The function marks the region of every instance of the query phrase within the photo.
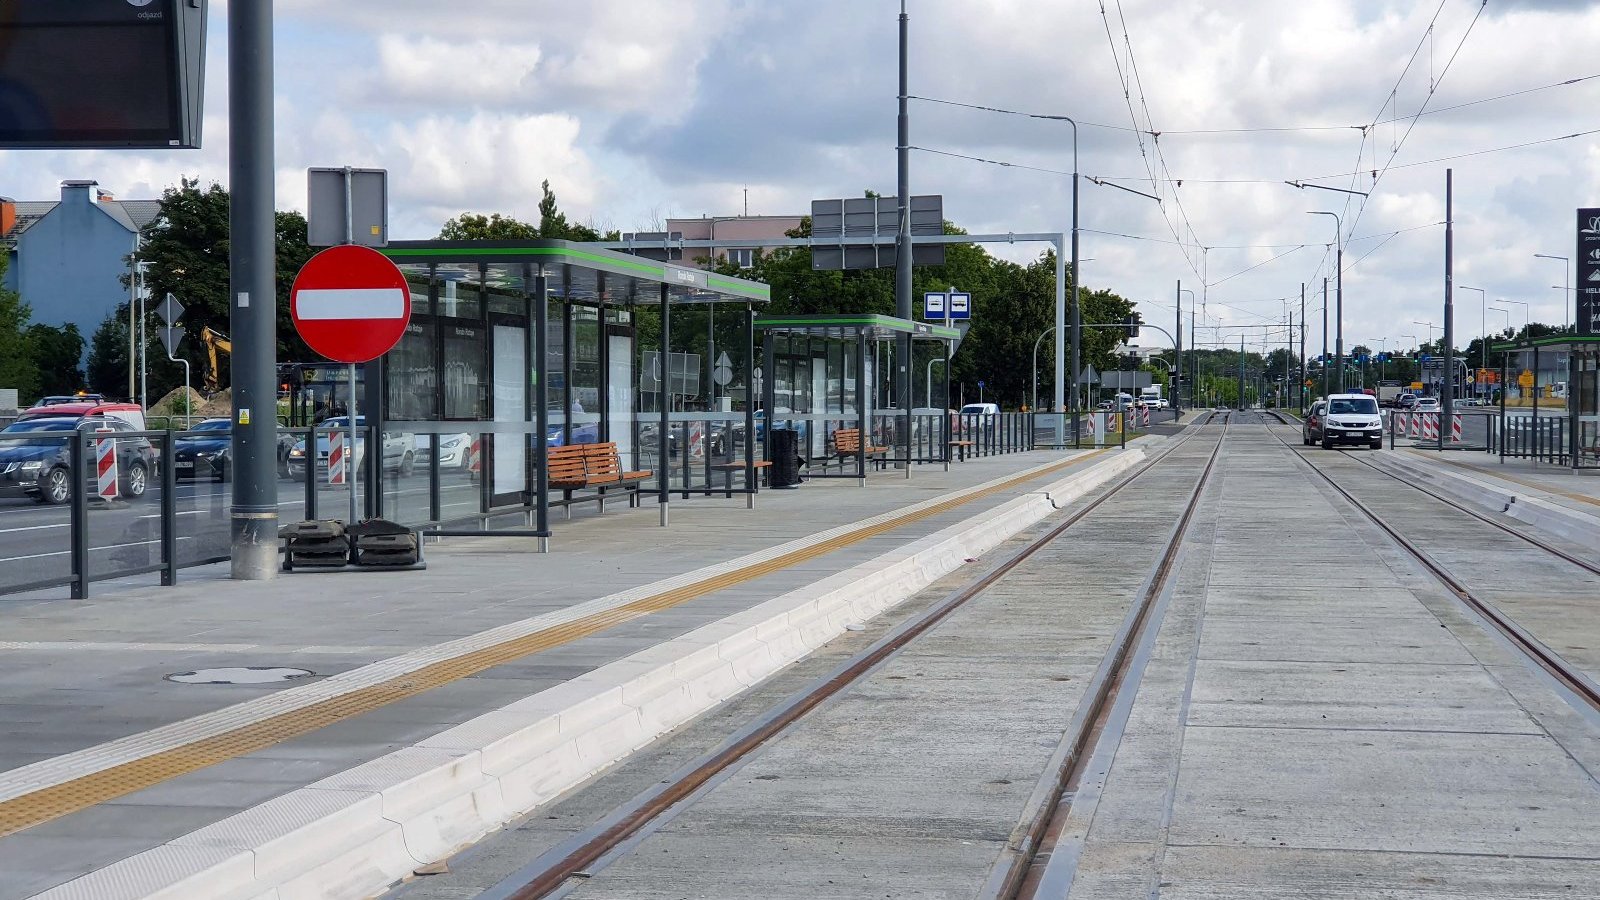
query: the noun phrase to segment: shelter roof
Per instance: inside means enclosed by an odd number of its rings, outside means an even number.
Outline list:
[[[840,338],[852,338],[863,331],[870,338],[882,339],[901,334],[910,334],[917,339],[952,341],[960,339],[960,333],[956,328],[877,314],[823,314],[804,316],[764,316],[757,319],[755,325],[756,329],[774,332]]]
[[[697,269],[677,266],[576,242],[557,240],[524,241],[395,241],[378,250],[406,270],[456,271],[469,280],[483,273],[491,285],[511,289],[525,288],[525,266],[536,276],[540,267],[550,280],[552,296],[583,302],[621,304],[651,304],[660,302],[660,286],[667,285],[671,304],[700,304],[724,302],[769,302],[771,289],[766,284]]]

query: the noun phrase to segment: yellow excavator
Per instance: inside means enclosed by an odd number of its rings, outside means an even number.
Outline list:
[[[232,347],[230,339],[225,335],[207,326],[201,328],[200,337],[206,348],[208,366],[203,376],[206,396],[214,395],[219,389],[219,353],[231,354]]]

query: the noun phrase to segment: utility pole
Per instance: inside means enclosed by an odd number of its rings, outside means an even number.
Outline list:
[[[278,520],[276,437],[276,312],[274,178],[273,3],[234,3],[229,10],[229,159],[231,199],[230,317],[233,342],[231,365],[233,400],[233,474],[231,520],[231,576],[240,580],[271,580],[277,568]],[[316,477],[308,459],[308,478]]]
[[[1328,330],[1327,326],[1328,320],[1328,279],[1324,276],[1322,290],[1322,357],[1322,395],[1325,400],[1329,395],[1328,358]]]
[[[1299,345],[1300,349],[1300,376],[1297,381],[1296,388],[1299,399],[1299,412],[1303,418],[1306,406],[1305,402],[1306,396],[1304,383],[1306,379],[1307,372],[1305,364],[1306,322],[1306,285],[1302,282],[1301,289],[1301,324]]]
[[[1181,415],[1179,386],[1182,380],[1182,348],[1181,299],[1182,291],[1180,278],[1177,283],[1175,315],[1175,338],[1174,367],[1175,375],[1171,399],[1175,418]]]
[[[1245,359],[1244,336],[1242,333],[1240,339],[1239,374],[1239,390],[1238,407],[1242,412],[1245,408]]]
[[[899,20],[899,70],[897,178],[899,228],[896,243],[896,315],[906,321],[912,320],[912,275],[913,269],[910,212],[909,163],[908,71],[908,19],[905,0],[901,0]],[[912,334],[906,333],[899,337],[897,353],[899,405],[903,406],[906,454],[905,473],[909,479],[911,471],[910,456]]]
[[[1438,430],[1439,448],[1442,452],[1447,442],[1445,434],[1453,429],[1453,418],[1452,414],[1455,378],[1457,373],[1453,351],[1453,169],[1446,168],[1446,221],[1445,244],[1444,315],[1444,381],[1441,393],[1441,405],[1442,419]]]

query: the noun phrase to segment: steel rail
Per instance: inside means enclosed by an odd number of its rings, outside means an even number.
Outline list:
[[[1073,800],[1120,692],[1127,686],[1133,652],[1152,623],[1150,613],[1174,573],[1180,548],[1224,445],[1233,412],[1224,412],[1223,430],[1178,520],[1169,533],[1160,559],[1143,585],[1128,618],[1113,641],[1052,760],[1057,762],[1047,802],[1038,805],[1019,833],[1014,832],[1012,854],[998,866],[985,888],[984,897],[1023,900],[1035,897],[1050,883],[1052,856],[1070,816]]]
[[[904,623],[739,730],[713,750],[689,762],[657,784],[618,807],[595,824],[544,853],[480,895],[481,900],[538,900],[560,892],[574,879],[586,879],[627,850],[630,839],[655,828],[697,799],[697,795],[747,756],[796,724],[802,717],[865,676],[1042,549],[1199,434],[1198,428],[1125,476],[1046,533],[957,590],[935,606]],[[1210,411],[1201,425],[1209,425],[1217,412]]]
[[[1600,686],[1531,634],[1496,606],[1474,594],[1471,589],[1439,562],[1308,459],[1306,455],[1269,429],[1270,433],[1350,504],[1415,559],[1461,603],[1476,614],[1522,653],[1542,668],[1560,684],[1595,711],[1600,711]],[[1499,527],[1590,572],[1597,572],[1595,567],[1541,541],[1492,521],[1412,484],[1420,491]]]

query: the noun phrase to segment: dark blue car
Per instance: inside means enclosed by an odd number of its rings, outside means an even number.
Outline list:
[[[0,432],[0,497],[29,497],[43,503],[62,504],[70,501],[74,489],[71,471],[69,442],[76,430],[133,432],[133,426],[119,420],[62,416],[33,418],[14,423]],[[143,496],[156,469],[156,455],[149,441],[144,438],[119,434],[115,440],[119,496],[136,499]],[[91,456],[84,486],[93,491],[93,464]]]

